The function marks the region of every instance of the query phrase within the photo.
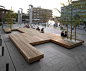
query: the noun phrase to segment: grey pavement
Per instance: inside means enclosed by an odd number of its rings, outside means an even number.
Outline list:
[[[74,48],[70,49],[65,48],[54,43],[50,42],[38,45],[33,46],[44,54],[44,58],[39,61],[35,62],[31,64],[27,63],[23,56],[20,53],[16,47],[11,41],[8,36],[10,34],[21,33],[17,31],[12,31],[12,33],[7,34],[2,30],[1,29],[1,25],[0,27],[0,34],[2,35],[1,39],[2,37],[3,42],[2,46],[0,46],[0,71],[6,71],[6,63],[9,63],[9,71],[86,71],[86,42],[83,44]],[[53,26],[47,27],[46,28],[43,26],[36,25],[35,27],[39,26],[40,28],[44,27],[45,29],[44,28],[45,33],[53,33],[60,34],[61,32],[62,31],[58,28],[53,28]],[[79,35],[77,38],[81,39],[85,41],[86,41],[86,35]],[[1,47],[4,46],[5,50],[4,56],[1,56],[1,51],[2,53],[1,49],[2,49]],[[78,33],[82,33],[86,31],[79,29],[77,31]],[[21,26],[16,24],[12,27],[18,27]],[[24,24],[20,25],[22,26],[24,26]]]

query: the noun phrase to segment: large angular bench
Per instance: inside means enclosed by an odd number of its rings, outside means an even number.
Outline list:
[[[72,48],[76,46],[80,45],[85,42],[80,40],[80,42],[76,43],[64,40],[64,38],[59,35],[51,33],[39,33],[39,32],[35,30],[30,28],[31,29],[24,28],[20,28],[17,30],[23,33],[17,34],[10,34],[9,37],[16,46],[21,53],[27,61],[29,63],[35,62],[35,61],[39,60],[44,57],[44,54],[42,53],[32,46],[33,45],[40,44],[41,43],[50,42],[50,41],[65,47],[68,48]]]
[[[8,36],[10,37],[10,38],[15,45],[23,56],[27,61],[29,63],[35,62],[35,61],[39,60],[44,57],[44,54],[43,53],[39,51],[31,45],[26,41],[22,39],[18,39],[18,38],[17,34],[12,35],[14,34]]]

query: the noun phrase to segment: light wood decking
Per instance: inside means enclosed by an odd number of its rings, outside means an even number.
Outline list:
[[[50,41],[65,47],[68,48],[72,48],[76,46],[80,45],[85,42],[80,40],[79,39],[80,42],[75,43],[70,41],[64,40],[64,38],[59,35],[51,33],[39,33],[37,30],[33,29],[29,28],[31,29],[27,28],[20,28],[17,30],[23,33],[17,34],[10,34],[9,36],[10,38],[16,46],[27,61],[29,63],[31,63],[35,61],[39,60],[44,57],[44,54],[42,53],[32,46],[33,45],[40,44],[41,43],[50,42]]]

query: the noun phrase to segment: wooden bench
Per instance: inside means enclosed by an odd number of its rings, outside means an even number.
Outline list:
[[[11,33],[11,29],[9,28],[4,28],[2,29],[6,32],[4,33]]]
[[[18,34],[12,34],[14,35],[9,35],[9,36],[12,41],[16,46],[20,52],[24,57],[27,61],[29,63],[31,63],[35,61],[39,60],[44,57],[44,54],[40,52],[26,41],[22,39],[19,39],[17,35]]]
[[[6,32],[4,33],[11,33],[13,31],[17,31],[19,29],[17,28],[12,27],[10,30],[10,27],[6,27],[2,29]]]
[[[50,41],[65,47],[68,48],[72,48],[78,45],[80,45],[84,42],[82,41],[79,42],[81,43],[75,43],[68,41],[64,40],[64,38],[59,35],[51,33],[39,33],[37,30],[29,28],[20,28],[17,30],[24,33],[14,34],[10,34],[9,36],[10,38],[16,46],[27,61],[29,63],[35,62],[35,61],[39,60],[44,57],[44,54],[42,53],[32,46],[33,45],[39,44],[42,43],[49,42]]]
[[[12,27],[11,31],[18,31],[18,28],[16,28]]]
[[[63,39],[66,37],[60,37],[62,36],[52,33],[46,33],[47,36],[51,38],[51,42],[53,42],[64,47],[68,48],[72,48],[76,46],[81,45],[83,43],[85,42],[80,40],[78,41],[81,41],[76,43],[69,41]],[[77,38],[77,40],[78,40],[78,39]]]

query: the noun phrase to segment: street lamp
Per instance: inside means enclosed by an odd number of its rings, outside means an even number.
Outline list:
[[[23,9],[22,8],[18,8],[21,9],[21,24],[22,22],[22,13]]]
[[[3,28],[3,15],[5,7],[0,5],[0,7],[3,7],[4,8],[2,12],[2,30]]]
[[[33,9],[33,5],[29,5],[29,24],[27,24],[31,26],[32,20],[32,15]]]

